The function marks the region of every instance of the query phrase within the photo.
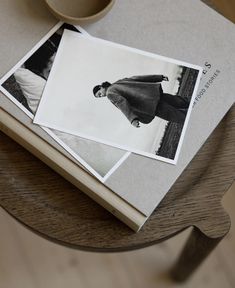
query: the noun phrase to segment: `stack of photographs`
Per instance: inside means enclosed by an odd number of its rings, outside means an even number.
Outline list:
[[[55,140],[77,161],[87,170],[100,181],[104,183],[121,164],[133,153],[175,165],[179,156],[181,147],[186,130],[202,71],[200,67],[184,62],[131,48],[89,36],[82,28],[69,25],[60,22],[14,67],[1,79],[1,91],[8,97],[32,119],[35,125],[39,125]]]

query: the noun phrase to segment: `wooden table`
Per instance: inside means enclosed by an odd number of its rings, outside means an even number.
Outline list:
[[[187,278],[227,233],[230,227],[230,218],[221,206],[221,199],[232,183],[234,178],[235,164],[235,107],[233,107],[220,124],[166,196],[140,232],[136,234],[89,198],[16,143],[2,133],[0,135],[0,204],[2,208],[24,225],[36,233],[54,242],[71,247],[84,250],[103,252],[126,251],[141,248],[161,242],[171,237],[190,226],[194,228],[178,261],[171,271],[173,277],[177,280],[183,280]],[[234,1],[226,1],[229,13],[234,5]],[[221,5],[221,1],[212,1],[216,4]]]

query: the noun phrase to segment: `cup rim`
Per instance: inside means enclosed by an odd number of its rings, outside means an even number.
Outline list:
[[[72,21],[82,21],[91,20],[97,18],[98,18],[110,10],[113,5],[115,1],[116,0],[110,0],[108,4],[102,9],[98,12],[89,16],[81,17],[75,17],[64,14],[59,11],[53,7],[54,6],[50,4],[47,2],[51,2],[48,0],[44,0],[44,1],[48,7],[58,18],[67,20]]]

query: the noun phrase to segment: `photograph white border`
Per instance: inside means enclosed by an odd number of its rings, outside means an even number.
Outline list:
[[[62,130],[56,125],[52,125],[38,120],[36,115],[34,119],[34,123],[40,125],[46,126],[51,128],[57,130],[75,135],[79,137],[107,145],[123,150],[129,151],[129,152],[144,156],[171,164],[176,165],[178,160],[183,141],[188,124],[192,110],[194,101],[197,94],[198,89],[202,75],[203,69],[201,66],[196,65],[164,56],[134,48],[102,39],[94,37],[90,37],[86,35],[78,34],[77,33],[76,37],[81,38],[85,38],[89,37],[89,40],[100,43],[105,44],[112,47],[119,48],[124,50],[133,52],[167,62],[193,69],[198,70],[198,74],[196,82],[194,88],[185,120],[183,127],[177,147],[174,159],[171,159],[145,152],[122,145],[117,144],[113,142],[108,141],[88,135],[81,133],[76,133],[70,129]],[[58,49],[52,69],[48,79],[52,77],[55,72],[58,65],[58,59],[62,49]],[[39,105],[45,101],[43,94],[39,104]],[[44,91],[44,94],[47,89],[47,85],[46,84]]]
[[[13,73],[25,63],[27,59],[31,57],[65,22],[60,21],[26,54],[23,58],[4,75],[0,80],[0,91],[7,97],[19,108],[31,119],[34,120],[34,114],[32,113],[26,108],[13,96],[5,89],[2,85],[9,77],[13,75]],[[126,152],[110,170],[105,174],[107,175],[102,176],[84,160],[76,153],[69,147],[56,135],[50,129],[40,125],[39,126],[63,148],[77,161],[96,177],[100,182],[104,183],[115,171],[129,156],[132,153]],[[78,30],[88,37],[91,37],[84,29],[77,25],[74,25]]]

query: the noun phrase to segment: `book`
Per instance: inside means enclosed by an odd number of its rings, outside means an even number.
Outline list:
[[[102,161],[102,172],[96,164],[100,161],[90,162],[90,166],[99,170],[100,179],[63,147],[43,129],[32,124],[32,120],[8,98],[4,94],[5,88],[1,90],[1,130],[13,138],[94,199],[134,230],[138,231],[197,152],[234,102],[234,89],[233,85],[235,53],[233,48],[235,43],[235,36],[234,25],[229,21],[199,1],[186,2],[182,0],[174,4],[166,2],[158,4],[146,1],[144,6],[140,3],[118,1],[109,15],[97,23],[84,28],[93,36],[161,55],[205,67],[198,92],[195,98],[191,116],[182,146],[180,156],[176,165],[169,164],[115,148],[106,146],[98,148],[106,155],[115,155],[105,168]],[[34,12],[30,10],[12,10],[17,1],[10,0],[11,5],[4,7],[4,11],[0,21],[2,31],[7,31],[7,26],[11,27],[7,16],[9,12],[14,13],[13,21],[18,25],[9,33],[1,33],[2,42],[1,53],[1,78],[25,56],[57,22],[53,19],[41,5],[38,13],[43,24],[32,16]],[[169,123],[158,152],[174,154],[174,151],[170,151],[167,135],[171,133],[177,133],[175,125]],[[10,58],[8,54],[9,47],[14,47],[19,40],[18,49],[14,50]],[[32,28],[31,32],[24,28],[30,24]],[[21,1],[21,5],[27,6],[27,2]],[[198,22],[199,16],[202,21]]]

